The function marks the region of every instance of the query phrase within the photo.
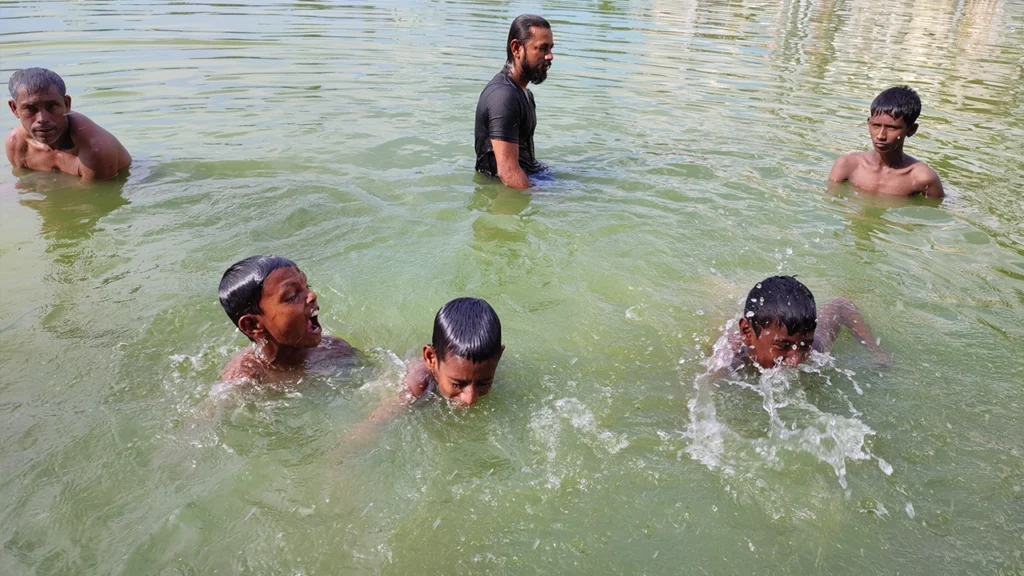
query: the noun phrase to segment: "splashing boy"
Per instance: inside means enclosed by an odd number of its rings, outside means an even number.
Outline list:
[[[253,343],[235,355],[224,369],[221,381],[233,387],[244,384],[249,386],[272,383],[286,374],[353,356],[359,352],[342,339],[323,335],[319,319],[319,307],[316,296],[305,276],[295,263],[285,258],[273,256],[253,256],[233,264],[223,275],[219,288],[219,300],[225,311],[237,328]]]
[[[725,354],[712,368],[734,368],[743,363],[752,363],[766,370],[778,366],[796,366],[806,360],[812,351],[828,354],[841,328],[846,325],[859,341],[874,352],[877,361],[888,362],[890,356],[876,341],[869,327],[854,304],[846,298],[832,298],[823,305],[819,314],[812,292],[802,283],[792,276],[774,276],[757,283],[747,296],[743,316],[738,323],[738,331],[728,332],[726,346],[716,346],[715,354]]]

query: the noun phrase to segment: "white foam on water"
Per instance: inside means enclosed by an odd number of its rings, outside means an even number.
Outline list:
[[[857,394],[863,394],[850,371],[836,369],[829,355],[815,354],[800,369],[778,368],[763,371],[756,383],[730,379],[716,379],[715,375],[731,369],[733,355],[727,335],[732,325],[730,320],[723,335],[714,345],[712,355],[703,361],[708,370],[694,379],[695,394],[688,402],[690,420],[683,434],[691,442],[685,449],[691,458],[728,477],[737,473],[748,474],[762,467],[776,468],[780,466],[780,453],[785,451],[810,455],[831,466],[841,487],[847,489],[847,461],[875,459],[866,446],[866,439],[875,432],[859,418],[861,414],[845,394],[840,393],[850,407],[850,417],[824,412],[808,400],[797,380],[801,371],[825,375],[827,383],[831,384],[830,371],[838,372],[851,381]],[[725,386],[736,386],[759,395],[769,420],[766,436],[752,439],[743,437],[719,419],[715,402],[715,392]],[[893,469],[883,460],[877,459],[880,468],[888,475]]]
[[[625,434],[616,434],[599,426],[592,411],[581,401],[573,396],[553,400],[549,398],[546,405],[535,413],[531,419],[530,426],[531,430],[545,449],[547,473],[546,487],[550,489],[558,489],[566,478],[574,474],[582,463],[582,457],[577,450],[566,449],[560,450],[560,446],[570,433],[574,433],[576,438],[591,448],[611,454],[615,454],[628,446],[629,442]]]

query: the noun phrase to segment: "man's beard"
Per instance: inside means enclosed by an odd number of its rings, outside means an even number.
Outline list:
[[[528,81],[526,82],[540,85],[546,78],[548,67],[547,62],[543,61],[539,64],[535,66],[531,66],[528,62],[524,53],[520,60],[520,66],[523,76]]]

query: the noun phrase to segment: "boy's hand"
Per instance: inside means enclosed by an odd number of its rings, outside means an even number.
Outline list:
[[[891,365],[892,361],[892,355],[888,352],[877,345],[872,347],[875,361],[878,363],[886,366]]]

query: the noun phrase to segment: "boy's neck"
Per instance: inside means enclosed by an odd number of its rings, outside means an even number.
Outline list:
[[[906,156],[902,144],[892,150],[885,152],[880,152],[876,150],[873,150],[878,158],[880,164],[889,168],[898,168],[904,165]]]
[[[268,341],[261,344],[257,344],[256,354],[269,366],[281,368],[294,368],[303,364],[308,357],[311,349],[280,345],[272,341]]]

